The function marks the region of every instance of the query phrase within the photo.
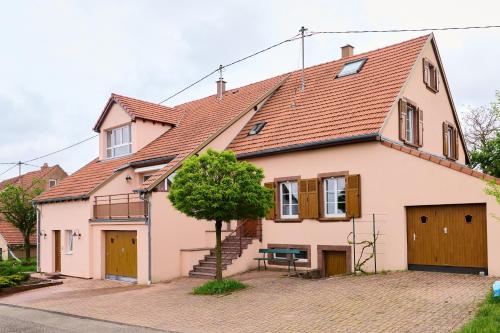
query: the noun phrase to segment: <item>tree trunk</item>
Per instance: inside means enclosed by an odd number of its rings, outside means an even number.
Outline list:
[[[217,220],[215,224],[216,234],[216,279],[219,281],[223,280],[222,279],[222,268],[221,247],[221,237],[222,221],[218,220]]]
[[[29,262],[31,257],[30,250],[30,241],[29,237],[24,239],[24,245],[25,257],[25,261]]]

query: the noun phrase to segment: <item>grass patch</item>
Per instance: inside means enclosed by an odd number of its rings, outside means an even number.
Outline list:
[[[12,275],[6,276],[0,276],[0,288],[6,288],[15,286],[20,284],[28,279],[30,275],[26,273],[17,273]]]
[[[0,261],[0,277],[11,276],[19,273],[32,272],[36,272],[36,260],[31,260],[27,262],[25,261],[20,262],[12,260],[6,261]]]
[[[231,279],[225,279],[221,281],[214,280],[207,282],[202,285],[193,289],[193,294],[198,295],[217,295],[226,294],[237,290],[241,290],[246,288],[248,286],[239,281]]]
[[[457,333],[471,333],[475,332],[490,333],[496,333],[500,332],[500,298],[494,298],[491,292],[481,306],[477,313],[475,318],[458,331]]]

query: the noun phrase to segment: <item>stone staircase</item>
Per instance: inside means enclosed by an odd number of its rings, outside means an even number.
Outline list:
[[[216,273],[216,263],[215,248],[210,250],[210,254],[204,256],[206,257],[198,262],[189,273],[190,278],[191,277],[213,279]],[[236,235],[231,235],[222,240],[222,271],[226,270],[229,265],[240,256],[240,237]],[[253,237],[241,237],[241,252],[248,248],[248,245],[252,243],[255,238]]]

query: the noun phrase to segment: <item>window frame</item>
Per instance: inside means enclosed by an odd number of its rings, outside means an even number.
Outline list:
[[[262,121],[254,124],[249,131],[247,135],[248,136],[253,136],[259,134],[263,128],[264,128],[267,123],[263,121]]]
[[[290,248],[296,249],[307,252],[307,259],[300,259],[295,262],[296,267],[311,267],[311,260],[312,254],[311,249],[311,245],[301,244],[268,244],[268,248],[283,249],[292,249]],[[279,261],[273,261],[275,254],[270,253],[266,256],[269,260],[269,264],[272,265],[287,266],[288,264],[287,262]],[[295,257],[295,255],[292,256]]]
[[[275,202],[277,207],[276,211],[275,222],[302,222],[302,219],[300,217],[300,207],[299,188],[300,176],[294,176],[290,177],[274,178],[275,188]],[[296,215],[289,215],[286,217],[282,216],[281,193],[281,184],[286,182],[296,182],[297,186],[298,214]]]
[[[360,58],[362,59],[358,59],[354,60],[344,63],[342,67],[336,76],[337,79],[341,78],[346,77],[357,74],[361,71],[365,64],[367,60],[367,58]],[[346,74],[341,75],[345,67],[351,64],[358,63],[356,62],[360,62],[360,65],[355,72],[350,72]]]
[[[459,140],[459,134],[458,130],[456,126],[450,122],[446,121],[444,121],[445,127],[446,125],[447,137],[447,146],[448,144],[447,155],[443,154],[445,158],[449,160],[456,161],[458,160],[458,156],[457,151],[459,148],[458,142]],[[451,133],[452,135],[449,134]],[[444,151],[444,146],[443,148]],[[444,145],[444,141],[443,144]]]
[[[349,222],[351,219],[347,215],[347,179],[349,175],[349,171],[340,171],[334,172],[322,173],[318,174],[319,184],[319,204],[320,208],[318,222]],[[339,178],[344,176],[345,182],[345,207],[346,209],[345,216],[326,216],[326,210],[325,190],[324,180],[331,178]]]
[[[130,123],[123,125],[119,126],[106,130],[106,137],[105,148],[106,150],[105,155],[106,159],[110,159],[117,158],[125,156],[132,154],[132,127]],[[127,147],[129,148],[127,153],[119,155],[116,155],[116,149],[123,147]],[[128,127],[129,142],[123,142],[123,129]],[[117,133],[120,133],[120,138],[121,144],[115,144],[116,138]],[[109,156],[109,151],[111,153]]]
[[[424,83],[428,89],[434,93],[438,93],[439,91],[439,72],[437,66],[431,61],[427,58],[423,58],[423,79]]]
[[[48,188],[51,189],[56,186],[57,186],[57,180],[55,179],[49,179],[48,182]],[[51,185],[52,181],[54,184],[55,185]]]
[[[65,245],[64,252],[66,255],[70,255],[73,254],[74,244],[73,234],[73,230],[67,229],[64,231],[65,235]]]
[[[401,139],[401,132],[399,138],[404,144],[412,147],[417,149],[423,147],[423,138],[424,137],[420,138],[421,134],[423,137],[423,127],[421,131],[420,126],[424,127],[423,126],[423,120],[420,119],[421,115],[423,118],[423,112],[417,103],[403,96],[400,100],[406,104],[405,117],[405,139]],[[408,111],[411,107],[412,113],[412,119],[410,122],[412,126],[412,141],[409,141],[407,136],[408,132],[408,121],[409,123]],[[398,103],[398,113],[399,115],[398,126],[401,127],[401,118],[400,103]],[[421,144],[419,143],[421,138]]]

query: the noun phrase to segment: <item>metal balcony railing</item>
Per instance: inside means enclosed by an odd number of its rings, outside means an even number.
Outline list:
[[[148,213],[147,202],[141,198],[139,194],[133,193],[128,193],[126,194],[120,194],[100,196],[95,196],[94,198],[93,215],[94,219],[106,219],[129,218],[146,218]]]

